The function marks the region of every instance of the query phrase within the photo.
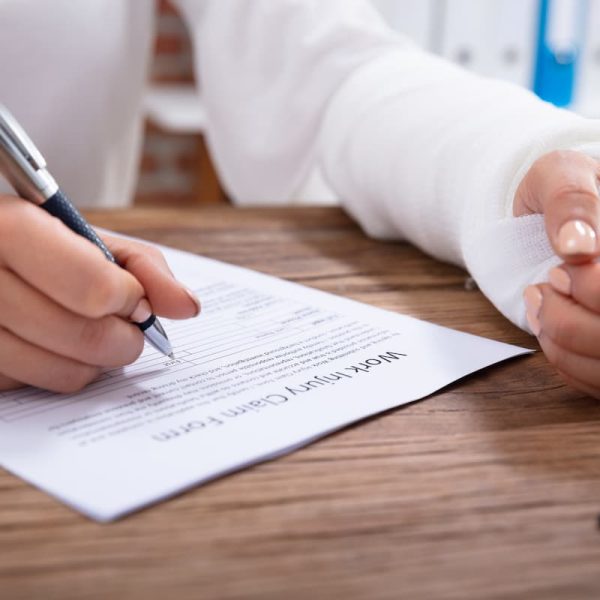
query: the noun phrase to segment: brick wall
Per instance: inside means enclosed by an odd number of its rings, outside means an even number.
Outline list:
[[[153,80],[157,82],[192,82],[194,78],[193,73],[190,41],[183,23],[176,10],[168,0],[160,0],[157,4],[158,15],[157,22],[157,29],[155,45],[155,55],[152,73]]]
[[[187,205],[205,201],[214,201],[219,199],[218,186],[202,140],[199,136],[168,133],[160,130],[151,124],[147,124],[139,181],[135,202],[139,205]],[[190,83],[194,81],[190,40],[184,25],[176,10],[168,0],[160,0],[157,4],[157,27],[151,78],[152,83]]]

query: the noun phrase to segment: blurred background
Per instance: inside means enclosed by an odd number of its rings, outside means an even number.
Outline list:
[[[483,75],[509,80],[532,90],[545,100],[592,117],[600,117],[600,0],[371,0],[393,28],[410,36],[423,47]],[[146,100],[147,127],[136,204],[189,206],[201,203],[219,203],[228,201],[222,191],[202,137],[204,116],[195,91],[190,41],[178,13],[168,0],[158,0],[157,30],[151,83]]]

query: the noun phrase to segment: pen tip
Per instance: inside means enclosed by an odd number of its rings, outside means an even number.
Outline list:
[[[171,352],[168,356],[171,360],[175,360],[175,356],[173,352]]]

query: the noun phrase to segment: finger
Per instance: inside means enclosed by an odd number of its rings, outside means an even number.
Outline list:
[[[569,263],[576,264],[588,261],[599,254],[598,232],[600,228],[600,202],[598,194],[598,178],[600,174],[600,164],[590,157],[582,153],[571,151],[558,151],[545,155],[534,164],[518,189],[515,204],[515,214],[543,213],[549,239],[556,253]]]
[[[549,274],[549,280],[553,288],[565,295],[570,296],[580,304],[591,311],[600,314],[600,263],[589,263],[581,266],[565,265],[552,269]]]
[[[175,319],[196,317],[200,311],[200,303],[195,294],[175,279],[162,253],[154,247],[139,243],[110,236],[105,236],[106,242],[121,266],[131,272],[142,285],[153,309],[157,315]]]
[[[592,397],[600,400],[600,388],[598,387],[591,386],[572,377],[564,373],[559,371],[562,378],[572,387],[579,390]]]
[[[554,290],[550,285],[545,284],[538,287],[542,294],[542,304],[537,313],[541,331],[557,345],[565,351],[589,358],[600,359],[600,315],[589,310],[570,297],[564,295]],[[600,361],[597,366],[600,370]]]
[[[59,356],[22,340],[7,330],[0,328],[0,368],[3,376],[26,384],[60,393],[72,393],[80,390],[98,376],[100,369],[68,358]]]
[[[0,269],[0,325],[26,341],[57,354],[95,366],[108,367],[122,366],[135,361],[142,352],[144,341],[143,335],[138,327],[118,317],[111,315],[97,319],[88,319],[67,310],[24,282],[15,274],[5,269]]]
[[[6,391],[13,390],[21,388],[25,386],[23,383],[13,379],[0,374],[0,391]]]
[[[57,219],[25,201],[8,197],[2,197],[2,211],[0,221],[0,263],[9,268],[41,292],[72,312],[92,318],[115,314],[125,317],[131,314],[145,293],[142,286],[131,274],[107,260],[99,249],[87,240],[71,231]]]
[[[589,388],[600,388],[600,360],[579,355],[564,349],[555,343],[542,329],[538,337],[539,343],[550,363],[556,367],[561,372],[585,385]]]

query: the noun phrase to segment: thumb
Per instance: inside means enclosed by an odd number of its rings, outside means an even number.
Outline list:
[[[600,204],[599,189],[600,163],[585,154],[574,151],[556,151],[545,155],[536,161],[520,184],[515,197],[514,208],[515,216],[539,213],[544,214],[547,235],[556,253],[567,263],[576,264],[587,262],[600,254]]]

